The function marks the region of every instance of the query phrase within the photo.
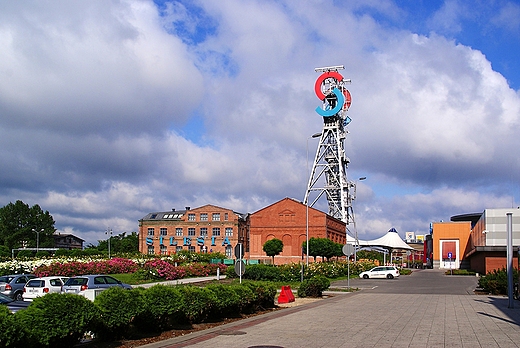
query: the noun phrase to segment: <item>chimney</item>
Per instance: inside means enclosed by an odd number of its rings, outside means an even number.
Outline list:
[[[175,208],[172,208],[172,212],[175,212]]]
[[[188,205],[187,207],[185,207],[187,211],[191,209],[190,208]]]

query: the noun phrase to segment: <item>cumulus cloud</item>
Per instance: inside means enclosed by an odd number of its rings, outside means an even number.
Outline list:
[[[482,52],[452,37],[465,30],[463,21],[479,19],[460,2],[448,1],[423,21],[430,24],[427,33],[404,27],[402,18],[414,17],[396,1],[366,2],[361,5],[325,1],[318,3],[293,3],[289,1],[171,1],[159,6],[150,1],[119,1],[2,3],[0,9],[0,161],[7,164],[0,174],[0,203],[21,199],[50,211],[60,232],[71,231],[91,243],[103,238],[108,226],[118,233],[137,230],[137,221],[149,212],[214,204],[249,213],[285,197],[303,199],[308,178],[307,162],[316,149],[316,139],[309,140],[310,135],[322,131],[322,119],[313,111],[320,102],[314,94],[315,67],[342,64],[347,68],[341,73],[354,82],[349,88],[353,96],[346,150],[351,162],[349,177],[368,176],[359,187],[355,208],[358,228],[362,236],[376,237],[393,227],[401,231],[427,232],[429,222],[454,215],[507,205],[519,179],[520,164],[511,150],[519,147],[520,97]],[[493,21],[497,27],[505,18],[504,12],[496,11]]]

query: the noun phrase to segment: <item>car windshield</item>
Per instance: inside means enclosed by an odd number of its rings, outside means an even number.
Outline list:
[[[7,283],[8,283],[15,277],[2,276],[4,277],[0,277],[0,282]]]
[[[44,280],[30,280],[26,285],[26,287],[44,287]]]
[[[12,302],[14,302],[12,301],[14,300],[9,297],[5,295],[0,293],[0,304],[6,304]]]

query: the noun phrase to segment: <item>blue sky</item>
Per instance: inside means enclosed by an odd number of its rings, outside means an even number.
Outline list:
[[[286,197],[303,199],[307,182],[306,147],[308,136],[321,131],[322,119],[313,111],[319,104],[314,94],[315,66],[345,65],[342,75],[352,79],[349,133],[345,148],[351,162],[347,176],[352,180],[366,175],[367,179],[359,183],[354,207],[360,239],[377,238],[394,226],[404,238],[404,232],[427,233],[431,221],[448,220],[452,215],[520,205],[520,162],[516,151],[520,144],[520,68],[518,62],[520,43],[520,3],[516,1],[332,1],[307,2],[281,1],[159,1],[127,0],[123,1],[29,1],[0,3],[0,159],[4,164],[0,173],[0,207],[19,199],[30,205],[38,204],[53,215],[59,232],[73,233],[93,244],[104,237],[107,227],[118,233],[138,230],[138,220],[150,212],[212,204],[250,213]],[[311,158],[317,142],[310,140]]]

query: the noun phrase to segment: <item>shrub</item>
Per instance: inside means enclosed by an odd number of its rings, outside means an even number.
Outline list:
[[[185,318],[191,323],[199,323],[205,320],[209,316],[216,306],[217,299],[214,293],[207,289],[188,285],[179,287],[179,289],[182,295],[182,312]]]
[[[99,310],[100,316],[97,330],[101,337],[106,338],[112,338],[127,337],[130,333],[130,325],[133,319],[143,311],[143,300],[141,295],[141,291],[134,289],[130,290],[119,287],[112,287],[103,291],[95,298],[94,303]]]
[[[29,250],[20,250],[17,254],[17,258],[29,258],[33,257],[33,251]]]
[[[300,286],[297,292],[298,297],[321,297],[324,290],[328,289],[330,285],[330,281],[326,277],[322,276],[316,276],[304,281]]]
[[[14,315],[10,312],[6,306],[0,306],[0,347],[11,347],[22,346],[23,336],[23,332],[21,327],[15,319]]]
[[[217,318],[235,317],[240,314],[241,308],[241,300],[238,293],[235,291],[234,287],[221,284],[212,284],[205,287],[214,293],[216,297],[215,309],[214,309],[212,317]]]
[[[503,269],[494,270],[481,277],[480,278],[478,283],[481,288],[490,293],[496,295],[506,295],[508,286],[507,277],[507,271],[504,267]],[[513,268],[513,279],[518,279],[518,270]]]
[[[244,279],[256,280],[275,281],[279,281],[281,274],[279,267],[272,265],[258,264],[256,265],[247,265],[245,272],[243,276]]]
[[[143,309],[136,320],[138,327],[147,331],[153,331],[158,332],[169,329],[182,320],[183,318],[182,308],[183,304],[182,296],[180,290],[176,287],[161,285],[159,284],[147,289],[138,288],[142,293]]]
[[[234,285],[230,285],[238,296],[240,300],[239,304],[239,308],[241,313],[250,313],[254,311],[254,301],[256,300],[256,296],[250,287],[243,284],[236,284]]]
[[[254,300],[253,305],[255,306],[254,310],[263,310],[267,308],[272,308],[275,306],[274,301],[277,293],[277,289],[274,285],[267,282],[244,282],[244,285],[250,288],[254,295]]]
[[[36,345],[58,347],[70,347],[77,343],[84,333],[92,329],[97,313],[95,305],[90,301],[84,297],[73,294],[64,294],[52,293],[34,300],[31,305],[25,309],[15,314],[16,319],[20,324],[23,329],[28,342]]]

